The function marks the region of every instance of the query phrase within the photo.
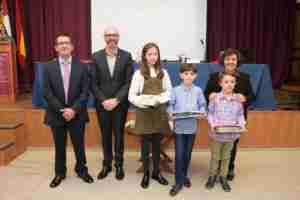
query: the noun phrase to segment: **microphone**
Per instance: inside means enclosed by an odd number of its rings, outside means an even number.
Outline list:
[[[203,45],[204,45],[204,40],[202,39],[200,39],[200,44]]]
[[[202,63],[206,62],[206,56],[205,45],[205,41],[202,39],[200,39],[201,49],[202,47],[203,53],[203,57],[204,57],[201,61],[200,59],[200,63]]]

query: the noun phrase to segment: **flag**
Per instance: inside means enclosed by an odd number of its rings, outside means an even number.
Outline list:
[[[4,25],[5,30],[7,34],[7,35],[11,37],[12,36],[10,22],[8,13],[7,0],[2,0],[1,11],[1,21],[0,23]]]
[[[21,67],[23,70],[26,69],[26,47],[25,42],[23,29],[23,25],[21,13],[20,4],[20,0],[15,0],[15,16],[16,24],[15,22],[16,33],[16,37],[17,51],[19,63]]]

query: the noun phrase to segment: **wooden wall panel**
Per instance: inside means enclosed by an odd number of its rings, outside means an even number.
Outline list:
[[[248,116],[248,132],[242,134],[240,146],[243,147],[252,147],[256,148],[267,147],[300,147],[300,111],[251,111]],[[13,110],[2,111],[0,109],[0,121],[19,120],[23,120],[25,124],[25,129],[28,147],[47,147],[53,145],[51,132],[49,127],[45,126],[43,123],[44,115],[44,111],[39,109],[26,109],[22,111],[20,110],[11,111]],[[101,140],[100,131],[98,125],[96,113],[93,109],[89,111],[90,120],[86,129],[86,143],[87,147],[99,147]],[[201,120],[199,123],[199,129],[195,144],[195,148],[208,148],[209,138],[207,133],[208,129],[208,125],[206,120]],[[126,134],[125,132],[125,145],[127,150],[135,150],[140,148],[140,142],[139,137]],[[172,141],[168,148],[173,148],[174,145]],[[132,118],[133,114],[129,113],[127,118]]]

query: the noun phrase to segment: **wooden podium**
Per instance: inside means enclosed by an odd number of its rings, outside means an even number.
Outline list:
[[[16,52],[14,42],[10,40],[4,40],[0,41],[0,103],[3,104],[13,104],[16,102],[17,90],[18,90],[17,83],[17,78],[16,57]]]

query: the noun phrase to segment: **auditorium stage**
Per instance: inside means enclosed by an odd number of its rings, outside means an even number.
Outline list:
[[[242,134],[240,146],[250,148],[263,148],[300,147],[300,111],[293,111],[279,110],[277,111],[250,111],[248,117],[248,132]],[[24,123],[26,139],[26,145],[29,147],[47,147],[53,145],[50,129],[43,124],[44,111],[41,109],[34,108],[31,103],[31,94],[19,95],[16,105],[0,105],[0,122],[14,122],[16,121]],[[97,121],[96,114],[94,109],[89,109],[90,123],[88,123],[86,130],[86,143],[87,147],[99,147],[100,138],[100,132]],[[196,140],[195,147],[197,149],[207,148],[209,140],[207,133],[208,127],[206,119],[199,122],[200,128],[199,133]],[[125,133],[125,144],[127,150],[135,150],[139,148],[139,138]],[[133,113],[128,113],[129,118],[133,116]],[[172,141],[168,147],[172,149]]]

